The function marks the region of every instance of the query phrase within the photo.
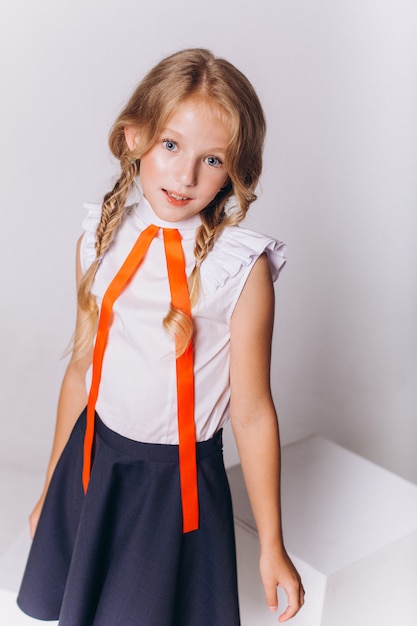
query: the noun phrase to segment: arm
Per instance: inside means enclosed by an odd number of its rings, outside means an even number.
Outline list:
[[[263,254],[255,264],[250,274],[233,313],[231,324],[231,362],[230,369],[231,391],[231,422],[237,444],[246,486],[257,526],[260,543],[260,571],[268,606],[273,611],[278,609],[277,592],[278,585],[285,589],[288,599],[288,607],[278,620],[283,622],[296,614],[304,602],[304,592],[300,578],[285,550],[282,534],[280,506],[280,451],[278,423],[270,388],[270,362],[274,309],[274,292],[267,258]]]
[[[55,432],[51,454],[46,474],[45,485],[40,498],[30,516],[30,533],[33,538],[45,498],[54,470],[77,419],[87,404],[87,392],[85,384],[85,378],[87,370],[91,362],[92,355],[91,351],[78,360],[71,359],[65,373],[63,380],[59,397]],[[77,245],[76,277],[77,291],[82,275],[80,260],[80,239]],[[77,336],[80,324],[81,312],[78,307],[75,334]]]

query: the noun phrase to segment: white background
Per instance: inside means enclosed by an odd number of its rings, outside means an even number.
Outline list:
[[[1,275],[0,374],[1,463],[40,470],[45,467],[52,437],[58,389],[66,363],[60,358],[72,334],[75,307],[74,254],[83,214],[82,202],[100,200],[117,169],[107,150],[107,132],[140,77],[162,57],[183,47],[205,46],[237,65],[253,83],[263,103],[269,126],[260,199],[251,209],[248,225],[288,243],[288,263],[277,285],[277,311],[272,378],[284,444],[317,432],[417,483],[417,278],[416,169],[417,53],[417,4],[412,0],[228,0],[157,2],[134,0],[2,0],[0,27],[1,96],[0,101],[0,158],[1,188],[0,271]],[[229,437],[227,452],[230,463],[236,458]]]

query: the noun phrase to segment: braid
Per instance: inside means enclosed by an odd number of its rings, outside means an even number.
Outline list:
[[[98,258],[102,257],[108,249],[123,219],[126,200],[129,189],[132,182],[137,173],[136,160],[131,164],[129,160],[121,174],[112,191],[106,194],[103,201],[101,217],[96,233],[96,253]]]
[[[74,341],[74,358],[80,358],[91,346],[96,329],[98,317],[98,306],[91,290],[101,259],[110,246],[123,219],[126,200],[129,188],[137,172],[137,162],[125,158],[121,175],[111,192],[104,196],[101,217],[96,233],[96,258],[81,280],[78,295],[79,305],[84,314],[79,325],[80,330]],[[211,250],[224,227],[237,224],[244,219],[251,203],[256,199],[255,195],[237,181],[235,185],[229,184],[201,213],[202,224],[197,230],[194,251],[196,264],[189,278],[189,290],[192,308],[197,303],[200,289],[200,266]],[[171,305],[169,310],[163,321],[163,326],[172,338],[181,337],[178,356],[185,352],[193,336],[193,322],[188,316]],[[228,214],[225,209],[226,201],[235,193],[238,207]]]
[[[97,326],[98,316],[98,308],[95,297],[91,292],[92,287],[101,259],[110,246],[123,219],[125,212],[125,203],[130,186],[137,173],[136,161],[131,162],[128,158],[122,160],[122,172],[112,191],[104,196],[100,221],[96,233],[96,258],[82,278],[78,292],[78,303],[83,314],[79,326],[79,331],[74,339],[73,358],[77,359],[84,355],[91,347]]]

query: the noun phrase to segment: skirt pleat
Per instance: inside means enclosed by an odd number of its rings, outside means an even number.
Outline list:
[[[31,549],[18,597],[19,607],[29,615],[42,620],[59,620],[60,626],[236,626],[240,625],[237,592],[235,543],[230,493],[223,462],[221,431],[211,440],[197,444],[198,483],[200,512],[199,530],[183,534],[178,461],[178,446],[140,443],[125,438],[107,428],[97,416],[92,470],[87,495],[83,493],[81,479],[85,410],[77,422],[54,473]]]

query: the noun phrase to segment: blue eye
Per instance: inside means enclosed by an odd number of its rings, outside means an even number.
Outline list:
[[[212,167],[219,167],[222,165],[222,161],[219,158],[212,156],[208,157],[206,159],[207,164],[211,166]]]
[[[175,151],[177,148],[177,146],[175,142],[167,139],[164,139],[162,142],[163,147],[169,151]]]

